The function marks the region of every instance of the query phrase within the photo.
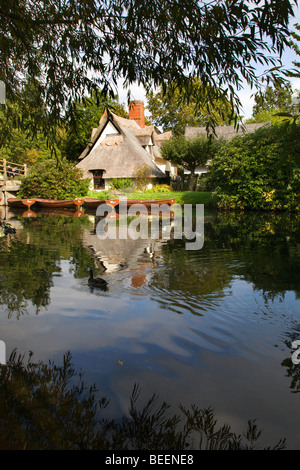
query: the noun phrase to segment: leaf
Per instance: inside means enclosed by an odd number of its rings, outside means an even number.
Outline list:
[[[275,116],[287,117],[291,118],[295,117],[289,113],[285,112],[279,112],[281,113],[276,113]]]
[[[271,72],[276,71],[281,69],[283,67],[281,66],[276,66],[272,68],[268,71]]]

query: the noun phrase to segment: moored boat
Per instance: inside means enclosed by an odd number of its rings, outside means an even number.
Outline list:
[[[36,199],[27,199],[13,198],[9,198],[7,201],[7,202],[10,207],[17,208],[23,208],[24,210],[24,206],[27,206],[29,209],[36,201]]]
[[[84,205],[85,207],[93,209],[98,207],[100,204],[104,204],[107,202],[103,199],[91,198],[85,198],[84,201]]]
[[[75,205],[79,208],[84,204],[84,198],[75,198],[77,199],[73,199],[75,200],[73,201]]]
[[[165,204],[169,206],[171,206],[175,203],[175,199],[151,199],[145,200],[141,199],[138,203],[143,205],[148,208],[151,208],[152,205],[160,205]],[[130,200],[129,199],[129,204],[132,205],[130,202]]]
[[[28,210],[30,210],[31,206],[35,204],[36,200],[37,199],[31,199],[27,198],[29,199],[22,199],[22,203],[26,206],[27,206]]]
[[[24,203],[23,205],[22,199],[14,198],[11,198],[7,199],[7,202],[10,207],[17,207],[24,208]]]
[[[88,208],[96,209],[99,205],[104,204],[110,205],[110,206],[114,207],[119,204],[119,199],[106,199],[89,198],[85,198],[84,201],[84,206]]]
[[[125,202],[126,202],[128,208],[133,205],[136,204],[141,204],[150,209],[152,204],[157,205],[166,204],[170,206],[174,204],[175,203],[175,199],[147,199],[149,200],[143,199],[120,199],[120,203]]]
[[[52,199],[54,200],[48,199],[43,199],[37,198],[36,200],[36,204],[38,207],[47,208],[71,208],[71,207],[75,208],[76,206],[73,200],[58,200]]]
[[[128,208],[133,205],[136,204],[141,204],[142,202],[141,200],[137,199],[120,199],[120,200],[119,204],[120,202],[122,205],[122,201],[123,202],[127,204],[127,208]]]

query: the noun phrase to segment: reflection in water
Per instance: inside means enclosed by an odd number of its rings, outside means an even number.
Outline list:
[[[235,434],[228,424],[218,425],[212,409],[200,409],[193,405],[190,409],[180,407],[181,415],[177,413],[172,416],[168,411],[169,406],[165,403],[159,404],[158,399],[154,394],[143,407],[138,406],[139,387],[135,386],[129,401],[129,413],[120,420],[108,420],[100,415],[109,404],[106,397],[99,398],[96,385],[88,386],[83,379],[83,374],[75,371],[72,365],[70,353],[65,354],[61,366],[52,361],[48,364],[32,361],[32,353],[27,360],[13,351],[7,364],[0,367],[0,397],[1,403],[0,420],[1,450],[117,450],[186,450],[190,449],[227,450],[254,449],[259,443],[260,431],[254,422],[249,422],[244,436]],[[272,448],[284,449],[286,440],[281,439]]]
[[[110,399],[113,417],[119,417],[128,406],[127,399],[133,383],[139,383],[148,394],[157,393],[172,404],[198,402],[202,405],[212,405],[226,422],[234,421],[235,429],[240,429],[244,420],[254,416],[268,432],[267,440],[275,441],[278,436],[286,436],[293,447],[299,440],[295,416],[298,409],[295,392],[299,389],[299,368],[287,358],[291,354],[290,339],[300,339],[298,311],[300,288],[299,249],[300,229],[299,216],[256,214],[208,214],[205,218],[205,240],[203,250],[187,251],[183,240],[158,238],[154,240],[99,240],[95,230],[97,221],[94,215],[74,216],[37,212],[35,217],[22,217],[23,213],[5,211],[5,219],[17,231],[0,237],[0,340],[5,340],[9,352],[16,346],[23,351],[34,350],[40,359],[56,358],[69,349],[75,361]],[[109,290],[90,289],[88,283],[90,269],[108,282]],[[122,445],[131,445],[115,421],[110,430],[115,444],[122,435]],[[78,448],[86,444],[73,438],[80,427],[79,411],[71,446]],[[84,430],[94,436],[88,424],[83,423]],[[46,392],[51,385],[51,381],[41,385]],[[46,402],[44,412],[46,417],[51,406]],[[124,429],[130,430],[132,425],[124,420]],[[54,420],[49,418],[49,429],[54,429]],[[42,442],[35,443],[34,437],[32,446],[43,446]],[[51,446],[47,436],[45,448]],[[12,416],[12,424],[18,418]]]
[[[61,274],[60,260],[70,256],[74,245],[74,252],[79,256],[83,256],[79,263],[75,260],[75,277],[77,265],[81,266],[77,270],[81,272],[85,263],[90,263],[90,259],[84,258],[84,250],[80,250],[79,234],[82,224],[75,221],[70,225],[68,217],[54,218],[45,216],[34,219],[23,218],[22,229],[18,228],[15,235],[1,241],[0,290],[0,303],[6,310],[10,316],[14,314],[18,317],[27,312],[30,304],[35,307],[36,314],[47,308],[50,302],[50,290],[53,285],[53,277]],[[12,219],[11,224],[15,223]]]

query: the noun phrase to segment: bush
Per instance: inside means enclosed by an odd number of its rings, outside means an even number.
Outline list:
[[[147,185],[151,183],[151,170],[147,165],[143,165],[145,166],[139,167],[136,171],[135,180],[137,189],[142,191],[146,189]]]
[[[113,178],[111,182],[110,188],[114,190],[122,189],[126,188],[131,187],[132,183],[132,180],[129,178],[123,178],[125,179],[119,178]]]
[[[73,199],[77,197],[82,197],[86,195],[88,191],[90,181],[87,179],[83,179],[81,171],[71,163],[64,159],[58,162],[53,159],[38,162],[30,168],[30,173],[27,177],[23,178],[20,190],[17,196],[24,198],[31,197],[51,199]]]
[[[300,137],[300,126],[286,128],[282,126],[272,126],[272,127],[260,129],[254,133],[234,138],[230,141],[222,145],[211,163],[210,172],[206,177],[208,188],[212,190],[218,207],[228,209],[283,210],[295,210],[299,208],[298,199],[300,176],[300,171],[296,161]]]

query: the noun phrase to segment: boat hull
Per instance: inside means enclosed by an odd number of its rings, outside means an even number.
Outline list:
[[[175,203],[175,199],[152,199],[150,200],[140,200],[140,202],[138,203],[142,204],[148,208],[151,208],[153,204],[154,205],[160,205],[165,204],[169,206],[173,205]]]
[[[119,199],[109,199],[103,200],[105,199],[89,198],[85,198],[84,201],[84,206],[88,208],[96,208],[100,205],[102,204],[106,204],[111,206],[114,207],[118,205],[119,203]]]
[[[77,207],[73,200],[59,200],[41,199],[36,199],[36,204],[38,207],[47,208],[75,208]]]
[[[166,204],[170,206],[174,204],[175,203],[175,199],[152,199],[148,200],[138,199],[129,199],[123,201],[127,203],[127,208],[135,204],[141,204],[148,208],[151,208],[152,205],[157,205]],[[121,200],[120,198],[120,203],[123,202],[122,198]]]
[[[151,209],[152,205],[158,205],[167,204],[169,207],[175,203],[175,199],[152,199],[148,200],[138,199],[108,199],[108,200],[92,198],[85,198],[84,201],[84,206],[89,209],[97,209],[98,205],[105,204],[115,207],[118,211],[120,203],[123,204],[125,203],[128,208],[135,204],[139,204],[144,205],[147,209]]]
[[[21,208],[30,207],[36,203],[36,200],[34,199],[25,199],[13,198],[9,198],[7,201],[7,202],[10,207]]]

